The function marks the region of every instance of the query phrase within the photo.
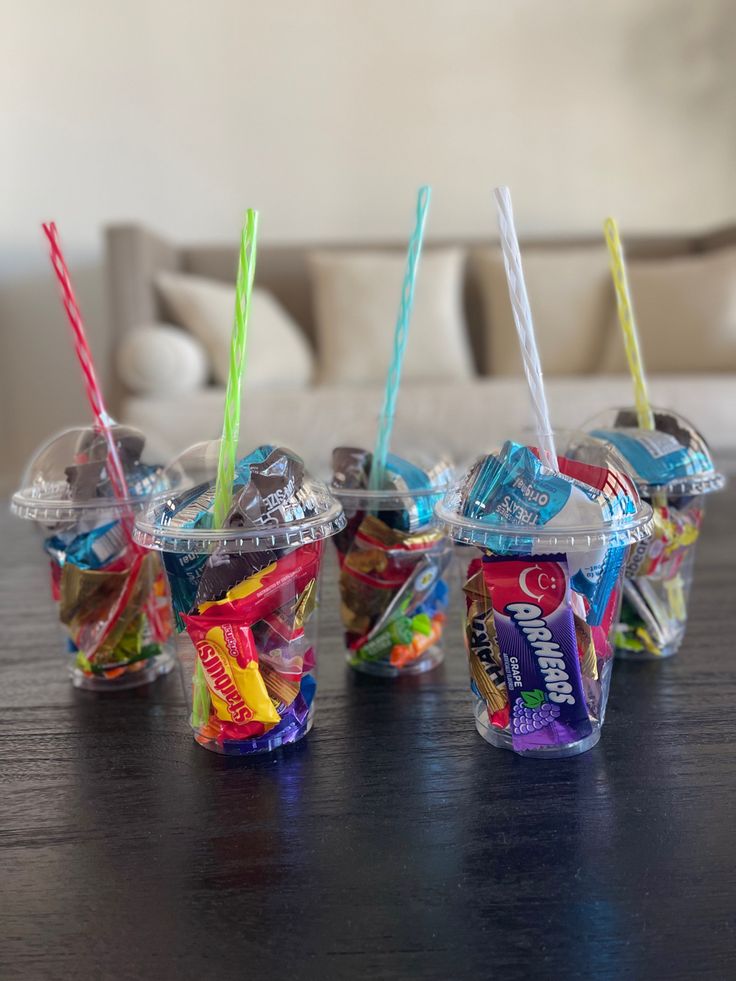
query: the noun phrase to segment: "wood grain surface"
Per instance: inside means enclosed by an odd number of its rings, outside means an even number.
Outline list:
[[[230,761],[193,744],[177,675],[143,689],[104,696],[73,690],[68,681],[39,542],[29,525],[7,515],[2,519],[0,728],[0,977],[4,979],[302,979],[729,978],[736,972],[736,694],[734,517],[735,493],[713,496],[700,544],[687,641],[679,656],[669,662],[616,665],[606,725],[599,746],[581,757],[554,762],[526,760],[487,746],[474,731],[457,611],[451,625],[447,663],[428,676],[394,683],[358,676],[344,667],[337,621],[334,561],[327,565],[321,614],[320,681],[315,729],[305,741],[272,757]]]

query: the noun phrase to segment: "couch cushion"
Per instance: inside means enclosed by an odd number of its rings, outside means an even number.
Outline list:
[[[614,300],[609,274],[606,248],[602,247],[530,248],[521,256],[543,370],[546,375],[582,375],[598,370]],[[485,314],[485,372],[494,375],[518,375],[521,371],[521,360],[501,251],[499,247],[477,250],[471,258],[483,298]]]
[[[247,384],[251,388],[309,385],[313,374],[313,354],[300,328],[268,292],[255,288],[252,293],[247,345],[248,351]],[[177,322],[199,339],[208,352],[216,381],[226,384],[229,368],[229,354],[235,304],[235,286],[197,276],[174,273],[161,273],[156,277],[155,284],[167,309]]]
[[[315,251],[310,257],[319,357],[319,381],[326,383],[379,383],[385,380],[393,349],[393,337],[406,261],[402,253],[350,251],[335,252]],[[464,379],[473,376],[472,358],[461,307],[463,253],[456,249],[424,250],[419,266],[411,328],[402,373],[404,381]]]
[[[628,260],[627,271],[644,361],[649,372],[736,371],[736,247],[703,255],[657,260]],[[616,316],[611,320],[602,367],[605,372],[626,371],[625,351]]]
[[[129,390],[139,395],[150,395],[164,398],[192,392],[205,384],[209,374],[209,360],[204,346],[194,337],[177,327],[163,324],[152,324],[137,327],[125,335],[116,353],[116,365],[120,378]]]

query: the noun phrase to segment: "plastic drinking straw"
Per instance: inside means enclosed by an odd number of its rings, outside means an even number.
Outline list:
[[[408,247],[407,260],[399,308],[395,327],[393,354],[387,377],[383,403],[369,480],[369,489],[380,489],[383,484],[386,463],[394,420],[396,404],[414,300],[417,272],[422,246],[427,213],[431,195],[431,187],[424,185],[418,190],[415,225]]]
[[[525,284],[517,236],[514,224],[511,197],[508,187],[501,186],[494,189],[502,251],[514,321],[519,339],[523,363],[535,417],[538,443],[543,463],[554,471],[558,470],[557,458],[544,388],[542,371],[535,336],[532,317]]]
[[[247,331],[256,261],[258,221],[258,211],[248,209],[242,231],[237,278],[233,331],[231,337],[229,367],[222,435],[220,443],[214,502],[214,520],[216,529],[222,527],[232,502],[232,488],[236,466],[241,412],[241,388],[247,360]],[[201,661],[197,655],[193,679],[192,725],[199,728],[208,721],[210,709],[210,698]]]
[[[634,387],[634,396],[638,427],[644,430],[652,431],[656,428],[654,416],[649,399],[644,368],[626,271],[623,249],[616,220],[609,216],[604,222],[604,233],[609,252],[610,267],[616,294],[618,316],[622,332],[627,360]],[[656,491],[652,496],[652,503],[659,508],[667,507],[667,499],[664,492]],[[684,596],[676,597],[668,591],[671,608],[675,609],[679,602],[684,608]]]
[[[616,220],[609,216],[604,222],[604,233],[609,252],[610,268],[616,294],[618,315],[623,337],[627,360],[634,386],[634,396],[639,428],[646,430],[655,430],[655,422],[648,395],[644,368],[626,272],[623,249]]]
[[[111,427],[112,421],[107,411],[95,369],[92,354],[88,344],[81,311],[75,296],[68,269],[61,249],[56,223],[50,222],[42,226],[50,246],[50,259],[60,287],[62,300],[72,332],[75,352],[81,368],[86,394],[94,417],[96,429],[104,435],[108,449],[106,469],[115,497],[124,501],[128,496],[127,484]],[[133,559],[124,587],[118,595],[110,613],[105,628],[97,639],[94,650],[100,647],[112,630],[135,588],[145,555],[145,550],[133,540],[132,533],[134,520],[131,512],[127,508],[121,519],[121,524],[128,539]],[[155,626],[158,618],[152,608],[152,621]]]
[[[60,246],[56,224],[51,222],[42,225],[50,246],[50,257],[60,288],[63,303],[72,332],[75,352],[82,371],[86,395],[94,416],[96,428],[104,435],[108,448],[108,458],[106,468],[115,497],[125,500],[128,495],[128,489],[120,459],[111,428],[111,419],[105,407],[103,395],[97,377],[91,352],[87,341],[81,312],[75,296],[67,266]],[[131,527],[125,527],[131,537]]]
[[[232,488],[236,466],[241,410],[241,388],[247,360],[247,331],[256,261],[258,221],[258,211],[248,209],[242,231],[236,287],[234,321],[231,339],[229,368],[222,435],[220,445],[214,502],[214,518],[216,527],[222,527],[232,500]]]

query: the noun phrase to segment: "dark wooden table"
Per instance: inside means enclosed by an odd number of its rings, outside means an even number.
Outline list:
[[[66,677],[40,549],[30,526],[3,517],[0,790],[0,978],[15,979],[183,979],[520,978],[727,978],[736,975],[736,628],[735,493],[713,497],[701,543],[686,646],[671,663],[617,664],[602,742],[585,756],[553,763],[525,760],[487,746],[474,731],[458,622],[453,623],[448,661],[430,676],[391,684],[354,675],[341,660],[332,562],[326,574],[317,722],[308,740],[271,758],[232,761],[203,751],[190,738],[178,676],[141,690],[105,697],[72,690]]]

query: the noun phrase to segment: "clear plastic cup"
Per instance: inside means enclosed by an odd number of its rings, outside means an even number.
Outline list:
[[[628,407],[609,410],[592,419],[584,428],[592,434],[614,446],[624,459],[641,497],[652,505],[655,514],[651,540],[640,542],[632,552],[627,566],[620,622],[615,633],[616,656],[623,659],[650,660],[670,657],[679,650],[686,632],[689,595],[692,583],[696,545],[704,519],[706,496],[723,488],[726,478],[715,469],[706,440],[688,421],[672,411],[654,409],[656,434],[638,429],[635,408]]]
[[[454,542],[465,595],[464,636],[468,655],[476,729],[488,743],[529,757],[556,758],[580,754],[597,744],[605,716],[613,659],[613,633],[618,618],[626,557],[632,545],[650,535],[651,511],[622,472],[621,460],[603,444],[579,433],[557,433],[555,438],[561,468],[569,477],[549,479],[550,471],[509,470],[497,484],[492,506],[485,512],[481,484],[495,454],[479,458],[445,496],[436,509],[437,518]],[[525,447],[518,450],[530,463]],[[581,459],[591,466],[581,469]]]
[[[429,475],[428,487],[376,490],[343,486],[333,478],[332,491],[343,506],[348,522],[347,527],[335,539],[340,567],[339,581],[342,619],[345,630],[346,660],[353,669],[367,674],[393,678],[426,672],[440,664],[444,657],[442,644],[450,589],[449,577],[452,561],[452,544],[435,522],[434,509],[449,485],[452,474],[448,464],[440,463],[421,468]]]
[[[25,472],[20,489],[13,496],[10,509],[20,517],[33,521],[41,534],[44,550],[50,562],[51,590],[66,637],[65,645],[72,683],[79,688],[100,691],[121,690],[145,684],[172,669],[175,646],[167,582],[159,557],[139,550],[132,542],[133,516],[145,506],[161,475],[160,466],[148,461],[144,435],[135,429],[114,425],[113,433],[130,494],[124,500],[115,497],[106,472],[107,444],[104,437],[92,427],[71,428],[50,440],[34,454]]]
[[[309,732],[313,723],[317,675],[319,582],[324,541],[346,525],[342,508],[324,485],[304,471],[287,491],[276,490],[255,516],[256,524],[232,515],[220,528],[214,522],[214,494],[220,441],[211,441],[190,447],[167,467],[164,476],[168,491],[150,502],[149,508],[136,522],[135,539],[147,548],[161,551],[169,580],[180,635],[178,649],[191,709],[191,723],[195,740],[206,749],[223,754],[240,756],[266,752],[297,741]],[[280,449],[298,467],[303,466],[296,455]]]

